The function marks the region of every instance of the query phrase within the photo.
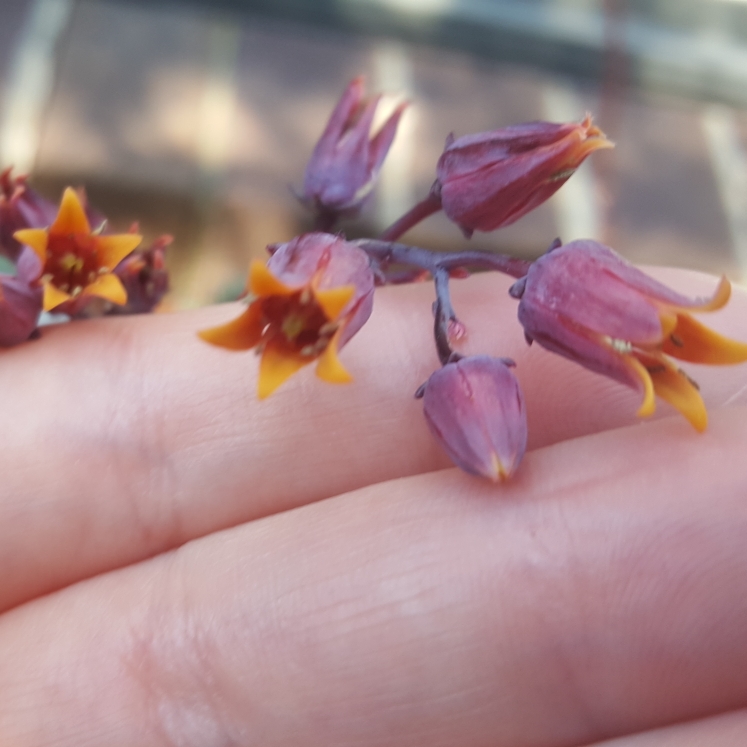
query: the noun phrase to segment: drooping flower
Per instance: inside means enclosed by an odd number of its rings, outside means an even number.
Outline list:
[[[316,145],[306,168],[302,200],[320,213],[337,215],[358,210],[372,190],[379,171],[393,141],[401,116],[408,104],[400,104],[372,137],[371,129],[380,96],[364,99],[364,78],[358,77],[350,83],[333,111],[322,135]]]
[[[579,240],[553,249],[533,263],[527,275],[512,286],[511,294],[520,300],[518,314],[527,338],[594,371],[610,377],[641,392],[643,399],[637,414],[643,417],[653,415],[657,395],[680,411],[698,431],[707,427],[707,412],[696,385],[669,358],[703,364],[732,364],[747,361],[747,344],[729,339],[714,332],[695,320],[690,312],[715,310],[724,306],[729,299],[731,287],[727,279],[722,278],[712,297],[707,299],[691,299],[671,290],[631,265],[609,248],[591,240]]]
[[[0,274],[0,346],[9,347],[26,341],[36,329],[42,308],[42,290],[36,281],[41,266],[35,252],[26,246],[18,256],[15,275]]]
[[[433,435],[455,464],[465,471],[498,482],[510,476],[518,466],[526,449],[527,437],[526,414],[522,392],[511,368],[513,362],[482,355],[466,357],[449,363],[432,375],[418,393],[424,399],[424,415]]]
[[[250,266],[248,286],[251,302],[241,316],[225,325],[202,331],[199,336],[209,343],[233,350],[257,349],[261,354],[258,389],[260,399],[268,396],[297,370],[317,360],[316,373],[324,381],[342,383],[352,379],[338,359],[338,352],[370,317],[373,303],[374,279],[367,255],[360,249],[337,236],[310,232],[276,248],[266,265],[257,259]]]
[[[440,198],[442,207],[449,219],[458,224],[468,238],[475,230],[490,231],[511,224],[552,196],[594,150],[615,147],[593,123],[589,115],[580,123],[559,124],[544,122],[531,122],[455,139],[451,135],[437,165],[437,180],[433,189],[433,195]]]
[[[115,304],[124,305],[127,300],[127,293],[120,279],[113,273],[113,269],[140,244],[142,237],[134,233],[111,235],[93,231],[79,195],[71,188],[66,188],[57,215],[49,228],[28,228],[14,232],[14,238],[35,251],[42,265],[40,278],[43,288],[43,309],[74,315],[91,298],[102,298]]]

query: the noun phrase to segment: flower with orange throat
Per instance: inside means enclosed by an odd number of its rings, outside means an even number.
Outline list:
[[[373,306],[374,277],[368,256],[360,249],[337,236],[321,233],[309,233],[277,247],[266,265],[257,259],[250,266],[248,288],[251,303],[239,317],[225,325],[200,332],[200,337],[209,343],[233,350],[257,349],[261,356],[258,387],[259,398],[267,397],[300,368],[317,360],[316,373],[319,378],[332,383],[345,383],[352,379],[338,359],[338,352],[367,321]]]
[[[656,395],[672,405],[700,432],[707,427],[707,412],[697,386],[670,358],[701,364],[733,364],[747,361],[747,344],[723,337],[695,320],[689,312],[713,311],[724,306],[729,299],[731,286],[724,277],[710,299],[691,299],[667,288],[628,263],[611,249],[591,240],[579,240],[552,249],[533,263],[528,273],[511,288],[511,295],[520,299],[518,315],[528,341],[534,340],[547,349],[639,391],[643,398],[637,414],[642,417],[654,414]]]
[[[127,300],[127,293],[120,279],[113,273],[113,269],[141,243],[142,237],[136,234],[106,235],[92,230],[84,207],[76,191],[68,187],[64,192],[57,216],[49,228],[28,228],[14,232],[14,238],[20,243],[29,246],[37,255],[42,265],[40,278],[43,288],[43,307],[45,311],[54,311],[72,314],[92,298],[102,298],[118,305],[124,305]]]

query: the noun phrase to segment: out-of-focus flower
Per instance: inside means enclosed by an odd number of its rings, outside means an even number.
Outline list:
[[[260,399],[268,396],[296,371],[316,360],[316,374],[325,381],[342,383],[352,380],[338,359],[338,352],[369,318],[373,303],[374,279],[367,254],[337,236],[321,233],[309,233],[277,247],[266,265],[257,259],[251,264],[248,285],[251,301],[241,316],[225,325],[200,332],[200,337],[210,343],[233,350],[256,348],[261,354],[258,389]]]
[[[433,435],[455,464],[465,471],[498,482],[510,476],[518,466],[525,451],[527,439],[527,424],[523,396],[517,380],[510,368],[512,362],[487,356],[471,356],[447,364],[432,375],[418,393],[424,399],[424,414]]]
[[[127,293],[127,303],[123,306],[113,306],[109,313],[118,314],[126,314],[149,313],[155,309],[169,290],[169,277],[165,262],[166,249],[174,239],[168,235],[162,235],[147,249],[137,249],[120,263],[113,271],[119,277]]]
[[[371,128],[380,96],[364,99],[364,80],[360,76],[350,83],[335,108],[322,135],[313,152],[305,172],[302,200],[321,214],[336,215],[357,210],[373,189],[377,175],[395,136],[400,117],[408,104],[400,104],[388,118],[374,136],[370,134]]]
[[[655,413],[655,394],[679,410],[698,431],[707,427],[707,412],[696,385],[668,357],[703,364],[731,364],[747,361],[747,345],[719,335],[698,322],[687,312],[717,310],[728,302],[731,286],[724,277],[710,299],[690,299],[667,288],[628,263],[611,249],[591,240],[579,240],[551,250],[532,265],[527,275],[512,286],[511,294],[520,300],[518,315],[529,341],[535,340],[544,347],[641,392],[644,398],[637,414],[644,417]]]
[[[449,219],[458,224],[468,238],[474,230],[489,231],[511,224],[546,200],[562,186],[589,154],[598,149],[615,147],[587,116],[581,123],[556,124],[545,122],[533,122],[454,139],[450,137],[437,165],[437,179],[432,193],[440,198],[442,207]]]
[[[27,177],[23,176],[15,177],[11,175],[12,169],[8,168],[0,173],[0,253],[16,262],[23,245],[12,237],[16,231],[26,228],[40,228],[50,225],[54,219],[57,211],[56,204],[42,197],[26,183]]]
[[[42,290],[36,281],[40,268],[40,263],[35,253],[28,247],[23,249],[17,259],[16,272],[14,276],[0,274],[0,346],[9,347],[27,340],[36,329],[42,306]]]
[[[66,188],[57,215],[49,228],[28,228],[14,232],[14,238],[35,251],[42,265],[40,279],[43,286],[43,307],[45,311],[55,311],[73,316],[92,298],[102,298],[115,304],[124,305],[127,301],[127,294],[121,280],[113,273],[113,269],[140,244],[142,237],[133,233],[110,235],[91,231],[91,227],[80,197],[73,188]]]

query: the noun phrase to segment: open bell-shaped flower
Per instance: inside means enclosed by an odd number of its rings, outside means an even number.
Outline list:
[[[732,289],[727,279],[722,278],[712,297],[692,299],[675,292],[641,272],[609,248],[591,240],[579,240],[550,250],[533,264],[526,276],[513,285],[510,294],[519,299],[518,316],[529,342],[535,340],[545,348],[640,391],[643,399],[637,414],[643,418],[655,412],[655,396],[662,398],[682,413],[698,431],[707,427],[707,413],[695,383],[672,362],[671,358],[702,364],[732,364],[747,361],[747,344],[729,339],[702,325],[690,313],[717,310],[727,303]]]
[[[360,207],[375,185],[376,178],[395,136],[399,121],[407,105],[403,103],[398,106],[372,137],[371,132],[374,116],[381,97],[364,98],[364,78],[358,77],[350,83],[333,111],[322,135],[316,145],[306,168],[302,200],[321,214],[337,215],[348,212],[354,212]]]
[[[456,465],[467,472],[497,482],[508,478],[518,466],[526,449],[527,437],[526,411],[520,386],[511,369],[512,361],[482,355],[462,358],[433,373],[416,395],[423,397],[425,417],[432,434]]]
[[[48,228],[26,228],[14,232],[14,239],[35,251],[41,263],[40,279],[43,287],[43,310],[75,315],[92,298],[101,298],[118,305],[124,305],[127,300],[127,293],[120,279],[113,273],[113,269],[141,243],[142,237],[133,233],[112,235],[103,233],[103,223],[98,231],[93,231],[83,201],[76,191],[68,187],[64,192],[56,217]]]
[[[433,195],[440,198],[442,207],[449,219],[459,225],[468,237],[476,230],[489,231],[511,224],[545,201],[561,187],[585,159],[595,150],[614,147],[588,115],[581,123],[530,122],[483,133],[449,139],[437,165],[437,180],[433,188]]]
[[[368,257],[362,250],[337,236],[321,233],[309,233],[277,247],[266,265],[257,259],[250,266],[248,285],[250,303],[242,315],[227,324],[200,332],[200,337],[209,343],[233,350],[257,349],[261,356],[258,387],[259,398],[268,396],[296,371],[316,360],[316,375],[328,382],[344,383],[352,379],[338,359],[338,352],[370,317],[373,303],[374,278]]]

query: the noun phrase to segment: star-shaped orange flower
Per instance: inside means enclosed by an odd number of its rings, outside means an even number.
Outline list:
[[[111,271],[142,242],[142,236],[135,234],[105,235],[91,231],[91,227],[80,199],[75,190],[69,187],[64,192],[56,219],[48,229],[34,228],[20,230],[14,233],[15,240],[30,247],[37,255],[42,264],[40,279],[43,286],[43,308],[47,311],[58,309],[71,301],[93,296],[105,299],[117,305],[124,305],[127,300],[127,293],[119,278]]]

